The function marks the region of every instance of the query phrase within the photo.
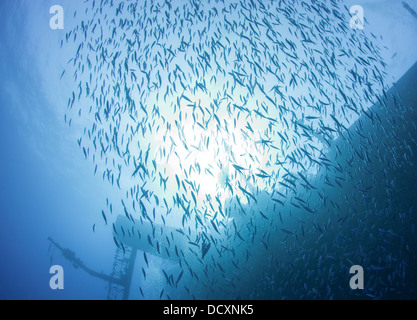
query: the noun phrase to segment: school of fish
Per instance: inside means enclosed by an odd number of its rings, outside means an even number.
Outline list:
[[[414,205],[410,203],[408,212],[401,211],[391,195],[398,188],[384,170],[398,170],[412,163],[416,143],[411,133],[407,140],[397,137],[391,128],[399,125],[409,110],[389,90],[377,38],[349,28],[349,10],[338,0],[223,0],[86,0],[84,12],[74,13],[81,23],[65,35],[60,45],[73,48],[73,54],[61,76],[71,77],[74,86],[65,120],[70,126],[75,121],[85,127],[78,143],[86,159],[93,162],[96,173],[125,195],[115,203],[109,194],[99,223],[113,227],[115,245],[124,251],[129,241],[145,241],[160,257],[175,261],[177,268],[160,268],[158,275],[167,281],[156,293],[147,290],[152,279],[149,269],[151,254],[143,252],[143,267],[139,267],[141,285],[136,289],[144,299],[298,299],[383,298],[417,295],[407,283],[415,283],[415,277],[408,272],[415,261],[411,240],[395,231],[402,230],[414,235]],[[349,267],[361,264],[367,272],[366,289],[360,292],[349,289]],[[114,224],[117,214],[121,214],[133,224],[129,231]],[[375,111],[371,105],[387,106],[391,99],[395,100],[396,112]],[[381,144],[385,136],[393,142]],[[411,260],[402,259],[408,252]]]

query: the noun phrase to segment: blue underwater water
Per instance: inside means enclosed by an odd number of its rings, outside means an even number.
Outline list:
[[[95,0],[4,0],[0,1],[0,299],[417,299],[416,179],[417,81],[417,1],[404,1],[299,1]],[[50,266],[61,265],[64,271],[64,290],[50,288]],[[360,265],[364,272],[363,289],[352,290],[350,267]],[[354,4],[363,8],[363,25],[357,11],[348,12]],[[64,11],[61,18],[57,6]]]

